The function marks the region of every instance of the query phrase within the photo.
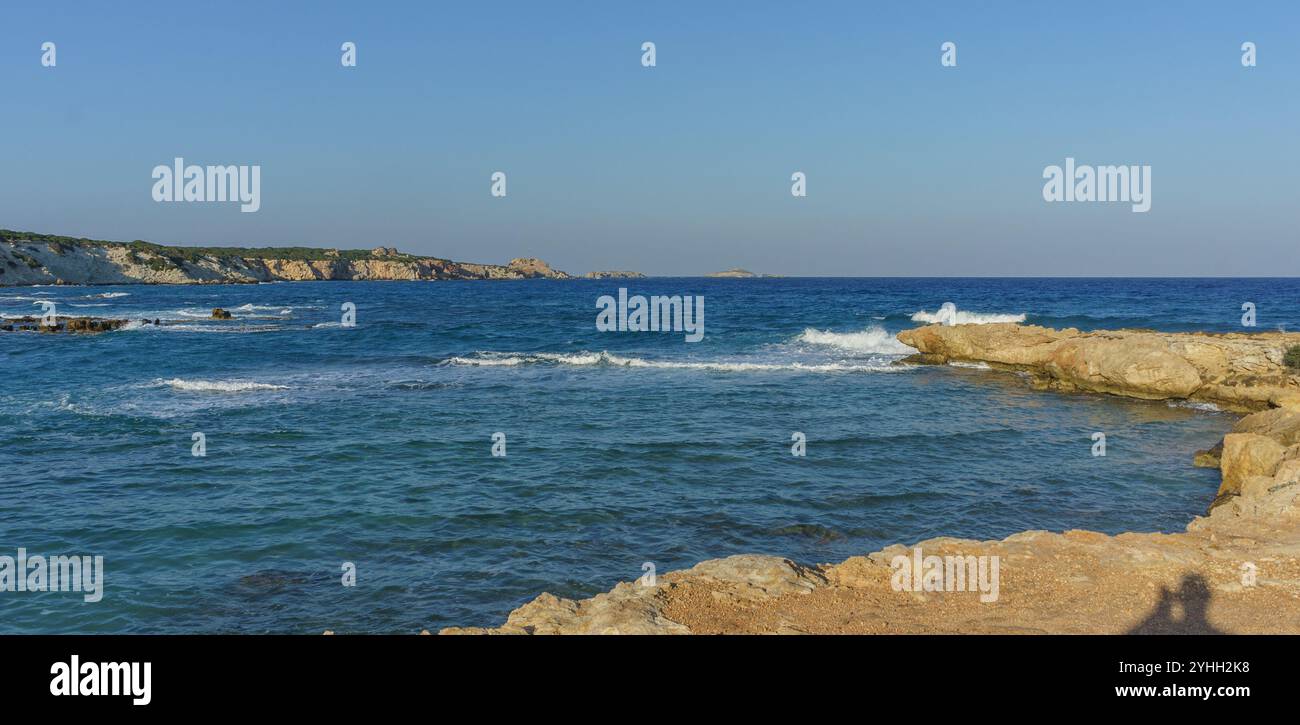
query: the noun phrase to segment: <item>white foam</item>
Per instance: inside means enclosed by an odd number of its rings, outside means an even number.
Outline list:
[[[874,326],[862,331],[842,333],[807,328],[797,337],[798,341],[814,345],[828,346],[857,353],[895,355],[915,354],[916,350],[900,342],[891,334],[881,327]]]
[[[88,297],[108,299],[128,296],[132,293],[126,292],[106,292],[94,295],[88,295]]]
[[[1200,401],[1178,400],[1168,400],[1167,405],[1173,408],[1184,408],[1210,412],[1221,412],[1221,408],[1213,403]]]
[[[225,308],[228,312],[237,313],[245,317],[278,318],[292,315],[293,307],[256,305],[250,303],[231,308]],[[195,308],[184,308],[173,313],[185,318],[211,318],[211,309]]]
[[[284,316],[292,314],[292,308],[280,306],[276,306],[254,305],[249,303],[231,309],[230,311],[248,313],[258,312],[271,313],[280,316]]]
[[[189,380],[175,378],[166,380],[159,379],[154,381],[153,385],[157,387],[168,386],[177,390],[200,392],[241,392],[275,390],[286,390],[287,386],[277,385],[250,381],[232,380]]]
[[[278,325],[273,324],[261,325],[242,325],[238,326],[193,324],[166,324],[155,328],[168,331],[232,334],[255,333],[277,331],[283,329]]]
[[[953,367],[982,370],[991,370],[991,366],[985,362],[950,361],[946,364]]]
[[[959,311],[954,303],[946,302],[935,312],[918,311],[911,316],[912,321],[936,324],[941,324],[949,326],[959,324],[1019,323],[1026,320],[1026,314],[986,313]]]
[[[473,357],[452,357],[445,364],[488,367],[509,367],[531,364],[554,364],[578,366],[604,365],[614,367],[736,372],[763,372],[786,371],[819,372],[892,372],[905,370],[909,367],[891,365],[889,360],[815,363],[790,362],[698,361],[670,361],[621,356],[602,351],[598,353],[589,352],[567,353],[478,353]]]

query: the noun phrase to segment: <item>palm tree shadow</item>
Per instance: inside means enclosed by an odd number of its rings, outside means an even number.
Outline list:
[[[1199,574],[1189,574],[1184,577],[1178,590],[1174,592],[1162,586],[1159,600],[1151,613],[1133,628],[1126,634],[1225,634],[1209,624],[1206,614],[1212,596],[1212,592],[1206,579]],[[1175,603],[1181,610],[1181,617],[1175,616]]]

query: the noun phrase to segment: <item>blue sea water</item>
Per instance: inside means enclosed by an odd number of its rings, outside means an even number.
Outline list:
[[[645,561],[661,572],[750,551],[821,563],[938,535],[996,539],[1024,529],[1177,530],[1206,508],[1218,483],[1217,471],[1192,468],[1193,451],[1214,444],[1236,416],[1184,405],[1032,391],[1016,374],[962,367],[892,365],[908,351],[892,337],[947,301],[976,316],[1025,314],[1025,322],[1057,327],[1240,331],[1243,301],[1257,304],[1258,329],[1300,328],[1300,281],[1266,279],[657,279],[615,281],[314,283],[214,286],[0,288],[0,313],[38,314],[40,300],[54,300],[60,314],[161,319],[169,324],[96,335],[0,334],[4,386],[0,390],[0,555],[103,555],[105,597],[93,604],[74,593],[0,591],[0,632],[412,632],[452,625],[492,625],[543,590],[567,597],[589,596],[640,576]],[[598,333],[596,299],[622,286],[634,293],[704,295],[706,339],[690,345],[680,333]],[[340,326],[340,305],[356,304],[356,327]],[[1091,435],[1107,433],[1107,456],[1093,457]],[[356,564],[357,586],[340,585],[343,562]],[[807,456],[791,456],[791,434],[807,436]],[[490,455],[495,432],[506,435],[506,457]],[[194,432],[206,435],[206,457],[191,455]],[[217,305],[234,311],[230,322],[205,319]]]

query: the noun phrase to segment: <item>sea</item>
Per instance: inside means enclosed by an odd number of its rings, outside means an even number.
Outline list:
[[[103,597],[89,602],[80,592],[0,590],[0,633],[413,633],[450,626],[490,626],[542,592],[586,598],[654,569],[659,575],[713,558],[752,552],[819,564],[940,535],[995,540],[1023,530],[1177,531],[1206,509],[1218,485],[1218,471],[1192,467],[1193,451],[1214,445],[1237,417],[1210,405],[1034,391],[1020,374],[978,366],[900,364],[912,350],[896,340],[897,331],[932,322],[1021,322],[1060,328],[1249,331],[1300,329],[1300,279],[1162,279],[649,278],[563,281],[305,282],[243,285],[0,288],[0,314],[39,314],[51,301],[58,314],[132,319],[127,329],[101,334],[0,333],[0,442],[0,556],[103,556]],[[704,339],[689,343],[684,332],[600,331],[599,298],[626,294],[704,297]],[[1096,433],[1105,434],[1105,456],[1094,455]],[[1247,304],[1254,306],[1255,327],[1242,326]],[[210,318],[216,306],[232,312],[229,321]]]

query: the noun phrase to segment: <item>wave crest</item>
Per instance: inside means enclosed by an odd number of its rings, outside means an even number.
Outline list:
[[[897,340],[893,334],[878,326],[874,326],[858,332],[840,333],[812,328],[806,328],[796,339],[807,344],[833,347],[857,353],[892,355],[908,355],[917,351]]]
[[[954,303],[946,302],[935,312],[918,311],[911,316],[912,321],[946,325],[967,324],[1015,323],[1025,322],[1026,314],[986,313],[959,311]]]
[[[168,386],[177,390],[200,392],[240,392],[274,390],[286,390],[288,386],[237,380],[188,380],[177,378],[164,380],[160,379],[153,382],[156,387]]]
[[[819,363],[787,362],[701,361],[670,361],[620,356],[606,352],[584,352],[575,353],[501,353],[481,352],[472,357],[451,357],[444,362],[449,365],[492,367],[507,367],[542,364],[585,366],[603,365],[614,367],[691,370],[725,372],[764,372],[787,371],[810,372],[890,372],[907,370],[909,367],[892,365],[889,361],[837,362]]]

